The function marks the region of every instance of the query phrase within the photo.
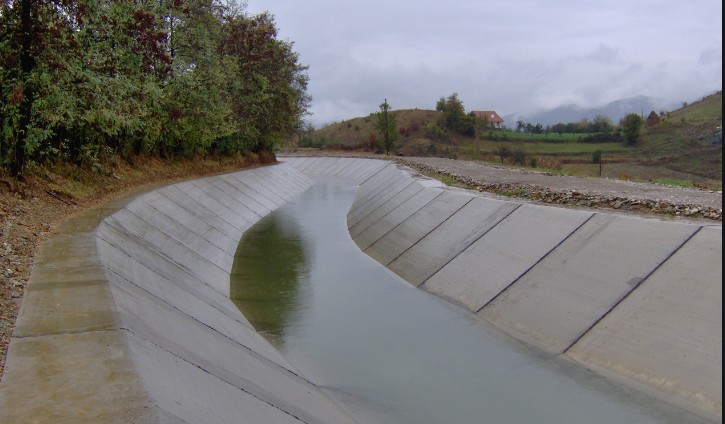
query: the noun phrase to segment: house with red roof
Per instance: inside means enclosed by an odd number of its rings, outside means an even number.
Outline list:
[[[472,111],[475,115],[482,119],[487,119],[490,124],[495,128],[500,129],[505,120],[495,111]]]

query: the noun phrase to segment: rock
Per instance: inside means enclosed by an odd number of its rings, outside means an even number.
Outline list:
[[[12,291],[11,296],[13,298],[19,298],[21,294],[16,291]]]
[[[621,201],[617,201],[612,207],[615,209],[620,209],[625,204]]]

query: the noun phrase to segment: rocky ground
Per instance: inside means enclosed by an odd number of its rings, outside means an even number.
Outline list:
[[[173,162],[147,158],[137,159],[133,165],[124,163],[118,165],[106,176],[80,170],[72,166],[61,166],[37,169],[22,183],[0,173],[0,379],[2,374],[7,349],[31,271],[35,255],[42,241],[52,235],[53,229],[59,222],[105,201],[110,198],[143,186],[163,182],[172,182],[229,172],[257,165],[256,160],[240,159],[226,159],[222,161],[199,161]]]
[[[461,187],[539,203],[584,208],[600,209],[604,208],[632,213],[722,221],[722,192],[696,188],[689,188],[602,178],[591,178],[568,176],[547,172],[493,165],[487,163],[428,157],[393,157],[363,153],[322,151],[311,149],[294,149],[280,155],[281,160],[285,156],[313,156],[362,157],[396,161],[428,176],[447,177]]]
[[[464,187],[514,197],[524,198],[543,203],[595,208],[608,208],[623,211],[704,218],[722,222],[722,193],[704,189],[678,187],[655,184],[599,178],[584,178],[512,168],[502,167],[476,162],[459,161],[440,158],[408,158],[397,158],[397,160],[424,174],[433,175],[443,175],[456,181]]]

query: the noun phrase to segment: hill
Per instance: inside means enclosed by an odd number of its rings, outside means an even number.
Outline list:
[[[627,147],[620,143],[589,143],[578,141],[579,137],[561,137],[557,135],[538,135],[536,139],[529,135],[495,132],[479,140],[479,153],[476,152],[474,138],[440,129],[437,122],[442,113],[430,110],[395,110],[400,126],[406,130],[396,145],[396,154],[407,156],[428,156],[483,160],[501,163],[494,153],[498,146],[505,144],[525,150],[529,158],[526,166],[531,166],[531,159],[535,158],[537,167],[574,175],[599,176],[599,166],[592,163],[592,155],[595,150],[602,150],[604,166],[602,176],[613,178],[631,179],[689,186],[695,185],[722,188],[722,151],[721,130],[718,144],[718,129],[722,124],[722,93],[718,92],[699,101],[666,114],[659,125],[643,130],[640,142],[634,147]],[[342,121],[317,130],[310,135],[327,148],[352,150],[361,149],[374,133],[373,116],[368,116]],[[652,110],[644,110],[646,115]]]

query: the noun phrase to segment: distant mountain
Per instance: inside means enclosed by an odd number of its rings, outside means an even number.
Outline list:
[[[592,120],[599,114],[609,116],[616,124],[622,116],[628,113],[644,113],[646,117],[651,111],[672,110],[680,107],[681,105],[657,98],[649,97],[643,95],[630,98],[618,100],[610,103],[604,106],[592,108],[583,108],[577,105],[573,104],[561,106],[548,111],[528,116],[516,114],[504,116],[507,126],[514,127],[516,121],[521,120],[535,124],[540,123],[544,125],[554,125],[561,122],[562,123],[577,122],[585,118]]]

